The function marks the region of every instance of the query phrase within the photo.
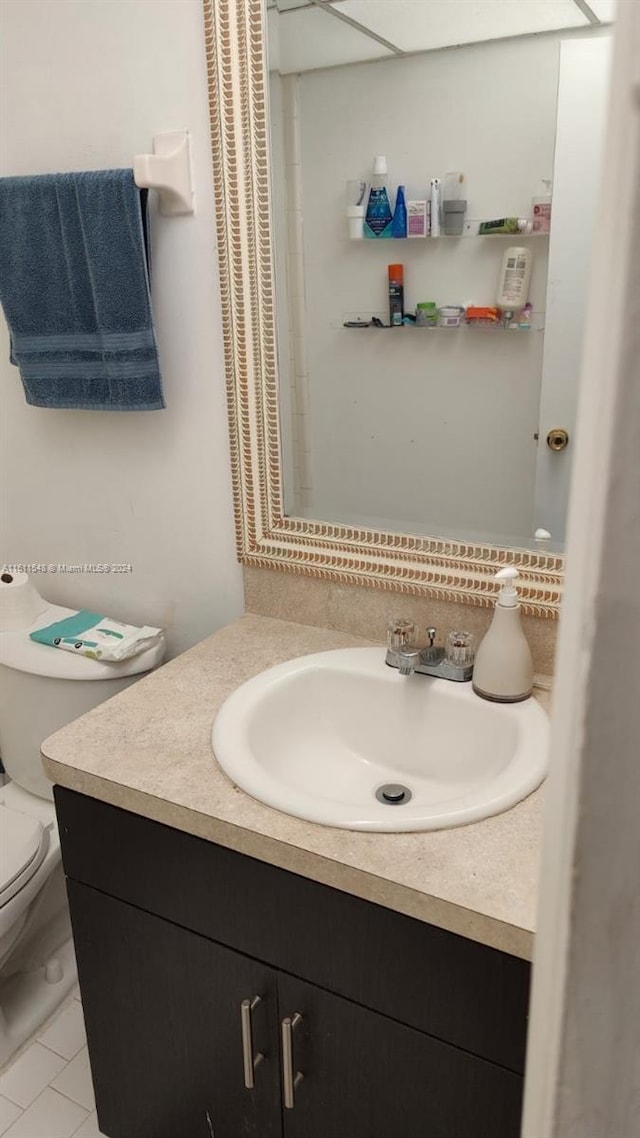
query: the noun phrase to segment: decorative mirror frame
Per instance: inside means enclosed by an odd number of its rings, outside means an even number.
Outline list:
[[[273,264],[271,239],[267,77],[262,0],[203,0],[207,59],[213,165],[237,549],[241,564],[311,575],[318,578],[485,606],[495,599],[494,573],[507,562],[519,568],[522,606],[527,615],[554,618],[558,616],[562,592],[563,557],[555,555],[407,535],[286,517],[283,511]]]

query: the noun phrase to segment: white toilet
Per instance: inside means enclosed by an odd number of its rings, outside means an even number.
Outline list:
[[[119,664],[103,663],[30,641],[29,632],[72,615],[73,610],[47,604],[38,597],[39,615],[24,628],[0,632],[0,758],[10,780],[0,787],[0,1068],[35,1033],[69,993],[77,978],[52,790],[41,766],[40,745],[50,734],[134,682],[137,677],[161,663],[165,649],[164,641]]]

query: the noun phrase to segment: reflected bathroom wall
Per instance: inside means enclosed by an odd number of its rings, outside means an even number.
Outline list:
[[[281,376],[285,511],[290,515],[403,532],[528,547],[537,526],[552,532],[551,549],[562,548],[570,452],[550,462],[545,497],[536,499],[536,468],[547,431],[541,412],[549,249],[565,263],[564,235],[404,241],[349,241],[345,216],[345,182],[351,178],[370,179],[374,154],[386,154],[391,190],[404,183],[408,198],[425,198],[430,177],[460,168],[467,175],[467,218],[530,217],[533,199],[553,175],[562,32],[281,76],[271,71],[275,246]],[[493,305],[504,248],[522,244],[531,249],[534,264],[530,296],[534,315],[529,333],[479,329],[345,329],[344,321],[376,318],[388,323],[387,265],[403,263],[406,312],[418,303]],[[602,30],[575,42],[606,43]],[[588,224],[581,236],[586,258],[591,237]],[[593,167],[598,166],[599,142],[593,131]],[[571,382],[575,393],[579,363],[576,359]]]

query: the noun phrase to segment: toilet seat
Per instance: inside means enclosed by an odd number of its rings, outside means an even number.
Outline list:
[[[49,830],[38,818],[24,814],[0,803],[0,909],[20,892],[33,876],[45,858],[49,845]]]

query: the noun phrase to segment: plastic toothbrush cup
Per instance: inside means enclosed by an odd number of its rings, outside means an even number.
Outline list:
[[[465,212],[467,207],[467,201],[463,200],[445,199],[443,203],[444,235],[448,236],[459,236],[463,233]]]

